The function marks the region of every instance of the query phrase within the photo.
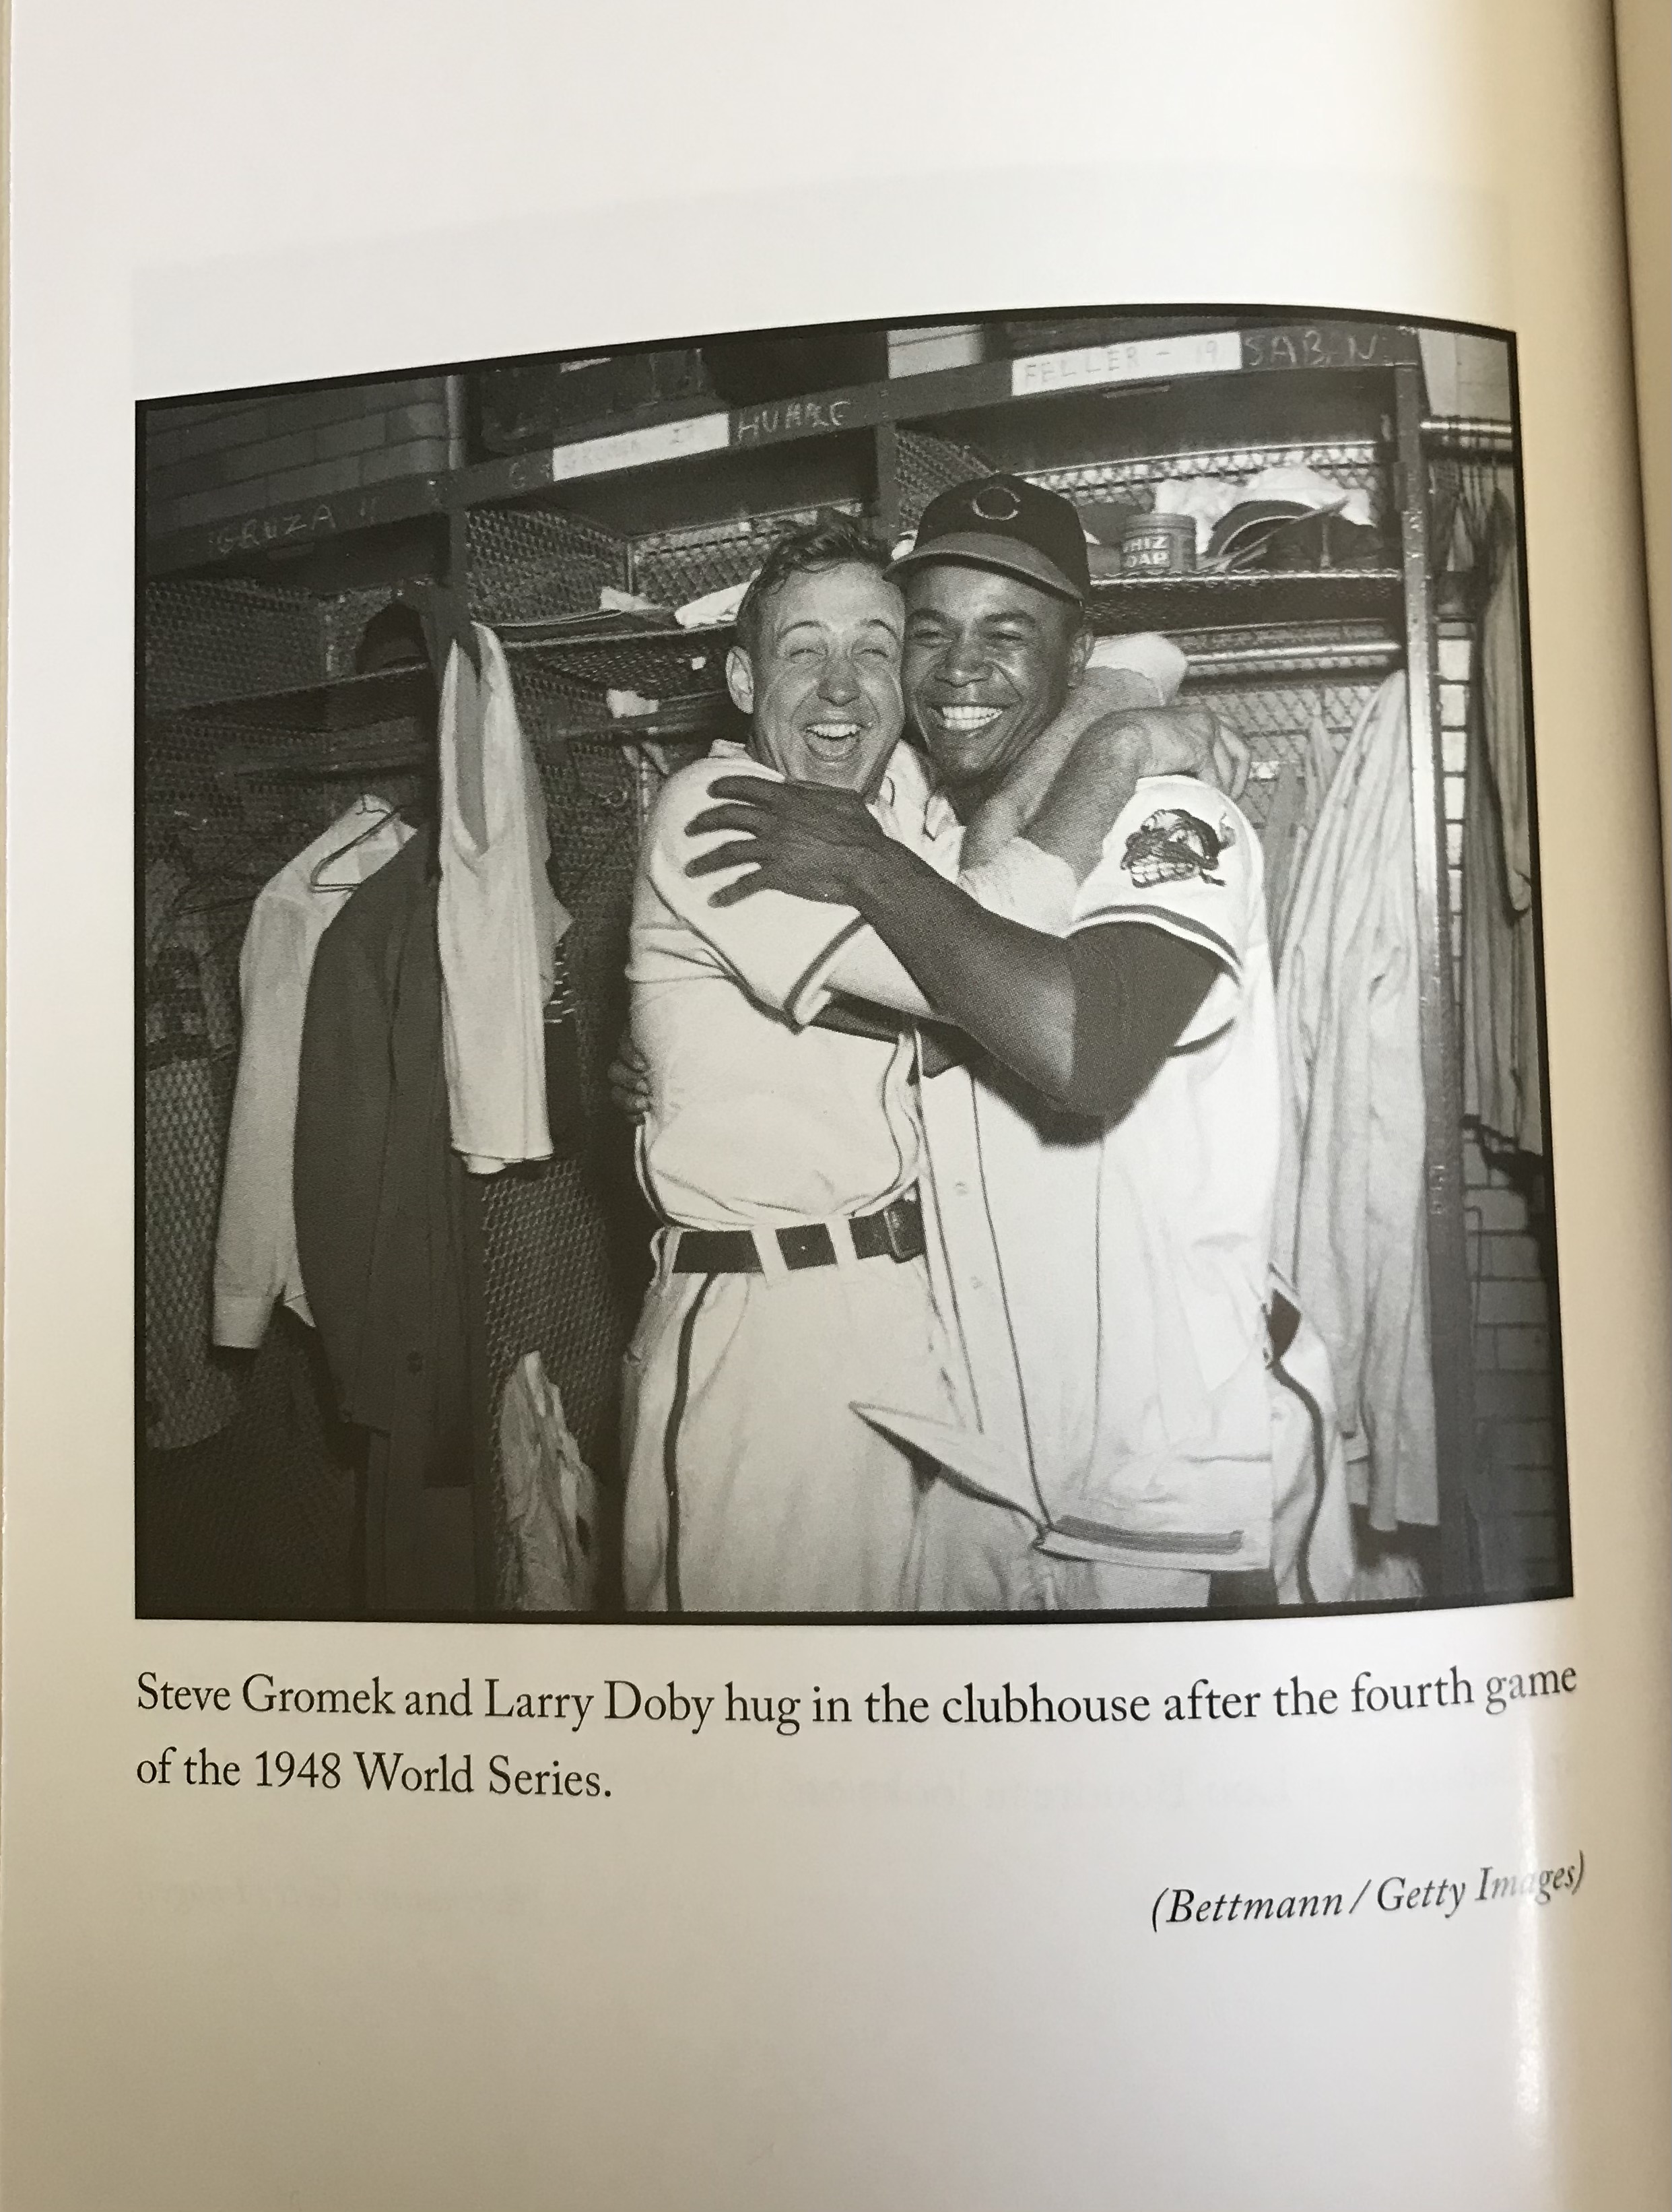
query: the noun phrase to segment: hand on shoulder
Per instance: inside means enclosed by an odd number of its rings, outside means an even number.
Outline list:
[[[1247,783],[1251,757],[1246,744],[1204,704],[1193,703],[1117,712],[1101,717],[1081,733],[1062,775],[1088,790],[1104,787],[1124,805],[1132,781],[1148,776],[1187,775],[1213,786],[1233,799],[1239,798]]]
[[[1193,705],[1123,711],[1103,715],[1083,731],[1024,833],[1036,847],[1065,861],[1081,883],[1099,863],[1106,836],[1146,776],[1176,775],[1196,778],[1235,799],[1245,785],[1249,763],[1247,750],[1205,706]]]

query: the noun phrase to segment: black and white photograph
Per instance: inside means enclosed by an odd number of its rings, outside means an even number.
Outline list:
[[[777,330],[148,400],[137,408],[136,1595],[140,1618],[304,1620],[1161,1619],[1484,1604],[1571,1594],[1513,339],[1492,331],[1272,307],[1124,309]]]

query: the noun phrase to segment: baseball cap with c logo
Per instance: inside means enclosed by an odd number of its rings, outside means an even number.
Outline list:
[[[891,575],[936,561],[987,568],[1021,578],[1049,592],[1082,605],[1090,596],[1090,578],[1083,532],[1074,503],[1016,475],[997,474],[969,481],[937,495],[924,510],[912,550],[891,564]]]

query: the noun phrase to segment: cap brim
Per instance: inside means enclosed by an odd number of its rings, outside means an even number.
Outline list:
[[[1014,576],[1083,606],[1087,592],[1046,556],[1031,545],[1008,537],[973,532],[948,533],[921,544],[892,562],[887,573],[892,578],[908,569],[938,563],[975,567]]]
[[[1208,550],[1210,556],[1233,551],[1252,532],[1266,533],[1290,522],[1301,520],[1324,510],[1312,508],[1297,501],[1281,498],[1243,501],[1228,510],[1212,528]]]

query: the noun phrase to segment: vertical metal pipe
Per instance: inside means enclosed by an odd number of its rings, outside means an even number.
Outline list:
[[[458,471],[467,464],[467,398],[465,380],[462,374],[453,373],[444,379],[444,402],[447,450],[447,466],[450,471]]]
[[[456,484],[445,486],[445,521],[441,580],[451,588],[463,594],[469,603],[468,527],[465,513],[455,495]],[[465,466],[467,452],[467,401],[465,379],[456,373],[444,378],[444,402],[449,475],[453,477]]]
[[[1427,484],[1422,441],[1423,387],[1421,368],[1407,366],[1394,370],[1398,500],[1404,585],[1420,990],[1420,1042],[1427,1109],[1426,1183],[1430,1328],[1437,1431],[1441,1594],[1453,1598],[1469,1593],[1476,1579],[1471,1560],[1469,1497],[1475,1440],[1472,1322],[1465,1232],[1459,1039],[1453,975]]]
[[[875,427],[876,520],[880,532],[891,547],[900,536],[902,526],[901,495],[898,462],[898,435],[894,422],[885,421]]]

